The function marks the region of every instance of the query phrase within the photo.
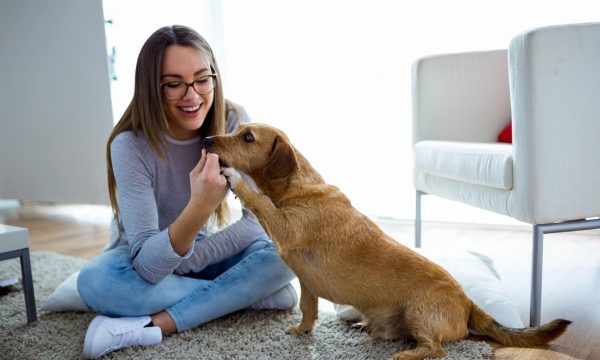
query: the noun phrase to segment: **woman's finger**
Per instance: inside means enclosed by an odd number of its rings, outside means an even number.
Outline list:
[[[206,163],[203,169],[209,172],[215,172],[220,173],[220,171],[219,158],[217,154],[212,153],[208,153]]]
[[[199,174],[204,168],[207,161],[207,154],[205,149],[202,149],[201,152],[201,157],[199,161],[192,171],[192,173],[197,174]]]

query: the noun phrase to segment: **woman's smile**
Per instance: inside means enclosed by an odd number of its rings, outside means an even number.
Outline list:
[[[201,107],[204,104],[199,103],[199,104],[188,106],[178,106],[177,108],[179,109],[183,116],[193,118],[197,116]]]

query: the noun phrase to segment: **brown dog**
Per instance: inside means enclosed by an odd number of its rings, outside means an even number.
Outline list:
[[[274,242],[282,258],[299,278],[301,289],[300,307],[303,315],[300,323],[290,328],[292,333],[301,334],[311,331],[317,318],[318,297],[322,297],[335,303],[352,305],[363,314],[363,326],[373,336],[386,339],[411,338],[418,342],[415,349],[394,353],[394,359],[420,359],[445,356],[442,342],[456,341],[467,337],[469,327],[507,346],[531,347],[545,344],[561,335],[571,322],[560,319],[535,328],[511,329],[502,326],[473,303],[465,294],[461,286],[444,269],[389,237],[373,222],[354,208],[346,196],[336,187],[325,183],[320,175],[291,144],[285,134],[279,130],[263,124],[246,124],[233,134],[209,137],[203,140],[207,151],[218,154],[233,191],[256,216]],[[243,172],[252,178],[263,194],[257,193],[247,184],[236,170]]]

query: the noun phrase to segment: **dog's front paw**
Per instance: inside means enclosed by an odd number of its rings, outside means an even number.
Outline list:
[[[302,326],[302,324],[297,324],[299,325],[293,325],[289,327],[288,326],[287,332],[294,335],[298,336],[312,332],[312,328],[313,327],[309,328]]]
[[[239,172],[233,168],[232,167],[222,168],[222,173],[226,178],[229,184],[231,189],[234,190],[239,184],[242,180],[242,178]]]

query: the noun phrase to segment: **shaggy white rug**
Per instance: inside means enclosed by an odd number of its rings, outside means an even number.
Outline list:
[[[314,333],[306,336],[297,337],[284,333],[287,327],[301,318],[300,311],[296,309],[292,311],[241,311],[211,322],[191,331],[170,336],[159,345],[146,347],[135,347],[111,353],[104,358],[114,359],[269,359],[390,359],[392,353],[409,345],[399,341],[379,341],[371,339],[366,333],[354,329],[331,313],[321,312]],[[38,322],[27,326],[23,294],[20,290],[0,297],[0,359],[80,359],[83,340],[88,325],[94,315],[90,313],[67,312],[63,313],[38,312]],[[68,276],[81,268],[85,261],[77,258],[46,252],[33,252],[31,256],[36,302],[39,309],[50,293]],[[484,342],[462,341],[444,346],[447,351],[446,359],[492,359],[493,350]],[[20,276],[20,265],[18,259],[0,261],[0,279]]]

